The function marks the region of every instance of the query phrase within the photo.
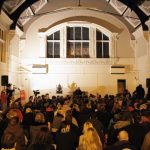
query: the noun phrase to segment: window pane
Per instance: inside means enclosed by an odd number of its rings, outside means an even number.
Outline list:
[[[53,58],[53,43],[51,42],[47,42],[47,57],[49,58]]]
[[[73,27],[67,27],[67,40],[74,40],[73,31]]]
[[[81,40],[81,27],[75,27],[75,40]]]
[[[97,47],[96,51],[97,53],[96,52],[97,58],[102,58],[102,42],[97,42]]]
[[[53,40],[53,34],[52,34],[48,36],[47,35],[47,40]]]
[[[103,40],[109,40],[109,37],[104,34],[103,35]]]
[[[75,56],[76,58],[80,58],[81,56],[81,43],[80,42],[76,42],[75,45]]]
[[[104,42],[103,44],[103,48],[104,58],[109,58],[109,43],[108,42]]]
[[[84,58],[88,58],[89,56],[89,43],[87,42],[83,42],[82,49],[82,57]]]
[[[60,43],[58,42],[54,42],[54,58],[60,58]]]
[[[58,31],[54,33],[54,40],[60,40],[60,31]]]
[[[89,28],[82,27],[84,28],[82,28],[83,40],[89,40]]]
[[[96,39],[98,40],[102,40],[102,32],[101,32],[97,30],[96,33]]]
[[[74,50],[74,43],[72,42],[67,42],[67,58],[74,58],[75,55]]]

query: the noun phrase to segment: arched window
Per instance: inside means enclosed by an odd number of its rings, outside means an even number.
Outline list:
[[[98,30],[96,30],[96,57],[99,58],[109,58],[109,37],[105,35],[105,34]]]
[[[56,31],[58,32],[55,32],[52,34],[48,36],[47,37],[47,58],[60,58],[60,31]]]
[[[46,54],[47,54],[46,58],[110,58],[110,41],[111,33],[107,30],[97,25],[89,23],[86,24],[85,21],[82,25],[82,22],[78,23],[74,22],[70,23],[65,23],[51,29],[47,31],[48,35],[47,36],[47,50]]]

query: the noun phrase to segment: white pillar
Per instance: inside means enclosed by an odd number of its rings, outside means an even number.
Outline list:
[[[46,42],[46,37],[45,33],[41,33],[43,32],[39,33],[40,47],[40,51],[39,55],[40,53],[39,57],[44,58],[46,57],[46,47],[47,43],[46,45],[47,40]]]

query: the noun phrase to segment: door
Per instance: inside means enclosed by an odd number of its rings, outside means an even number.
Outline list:
[[[118,93],[123,93],[126,88],[126,80],[122,79],[118,79],[117,81],[117,85]]]

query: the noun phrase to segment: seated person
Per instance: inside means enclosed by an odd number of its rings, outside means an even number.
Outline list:
[[[5,133],[7,134],[4,134],[1,140],[1,150],[5,150],[5,149],[9,150],[7,149],[12,150],[16,150],[15,146],[16,147],[15,137],[14,139],[14,134],[10,133]]]
[[[105,149],[108,150],[120,150],[124,149],[135,150],[137,149],[133,146],[131,144],[129,141],[129,139],[128,132],[124,130],[120,131],[117,137],[118,137],[118,141],[116,142],[111,146]]]

